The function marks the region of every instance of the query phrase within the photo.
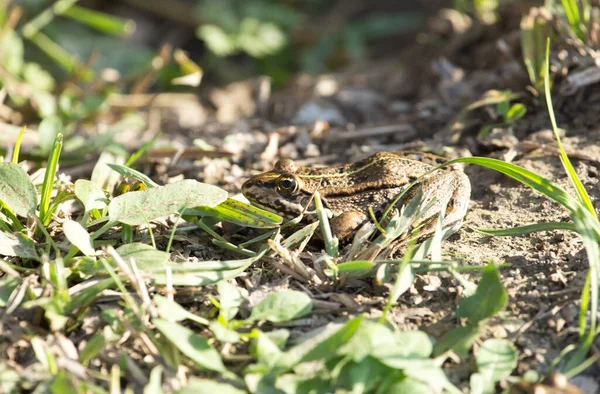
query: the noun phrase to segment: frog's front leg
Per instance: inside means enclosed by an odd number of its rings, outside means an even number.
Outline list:
[[[357,211],[347,211],[333,218],[329,221],[332,234],[341,241],[348,239],[369,219],[365,213]]]

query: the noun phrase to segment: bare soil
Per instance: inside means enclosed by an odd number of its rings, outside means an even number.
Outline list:
[[[150,154],[158,178],[165,182],[174,176],[191,177],[226,188],[233,193],[239,192],[241,183],[251,175],[270,168],[278,157],[291,157],[303,165],[330,165],[352,161],[380,150],[425,150],[445,154],[450,158],[473,155],[506,159],[571,189],[558,155],[545,106],[526,88],[529,82],[518,50],[519,9],[501,15],[503,23],[491,26],[477,25],[460,34],[450,29],[447,17],[435,16],[417,44],[390,50],[370,63],[336,74],[312,77],[302,74],[285,88],[269,94],[268,81],[252,79],[204,92],[200,103],[151,109],[158,112],[162,128],[169,131],[168,143],[181,145],[184,153],[175,165]],[[567,345],[578,343],[578,323],[581,292],[589,266],[579,237],[565,231],[550,231],[519,237],[488,237],[473,230],[477,228],[506,228],[536,223],[569,220],[569,213],[555,202],[498,173],[471,165],[466,170],[472,184],[472,198],[463,228],[443,244],[446,257],[468,265],[483,265],[490,261],[507,265],[500,270],[510,298],[506,310],[487,325],[484,336],[513,339],[520,352],[519,375],[531,369],[546,373],[552,361]],[[567,132],[563,142],[597,210],[600,206],[600,129],[596,127],[599,109],[597,84],[586,87],[571,97],[554,96],[558,122]],[[252,295],[288,287],[302,289],[323,301],[322,314],[314,315],[308,325],[312,328],[354,313],[367,312],[376,317],[385,301],[385,294],[371,288],[368,280],[325,292],[313,283],[303,283],[282,273],[267,261],[261,263],[266,272],[254,269],[237,282]],[[453,316],[464,289],[449,274],[419,275],[413,288],[393,310],[392,319],[403,329],[422,329],[437,338],[459,323]],[[477,100],[489,89],[513,89],[528,106],[528,114],[515,125],[513,134],[501,128],[494,137],[477,138],[481,126],[498,122],[492,109],[474,110],[460,130],[451,129],[463,107]],[[198,137],[217,149],[211,154],[184,148]],[[453,380],[464,383],[466,367],[453,363]],[[600,384],[598,367],[594,365],[583,374]],[[191,252],[205,258],[221,253],[215,249]],[[204,115],[191,118],[188,108],[195,108]],[[466,274],[467,278],[477,281],[477,274]]]

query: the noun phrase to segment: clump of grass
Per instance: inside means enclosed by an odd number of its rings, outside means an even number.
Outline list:
[[[19,165],[21,132],[10,163],[0,163],[0,271],[0,317],[17,340],[10,351],[30,366],[17,370],[13,360],[0,360],[0,385],[4,391],[96,392],[220,392],[263,392],[274,387],[285,393],[338,390],[362,392],[460,392],[445,376],[441,364],[452,355],[469,358],[483,326],[503,309],[508,299],[496,264],[463,268],[456,263],[442,260],[440,245],[446,233],[439,225],[433,238],[419,248],[411,243],[401,260],[385,259],[386,250],[397,237],[407,234],[432,197],[418,193],[402,210],[379,225],[365,228],[341,258],[339,246],[328,236],[326,214],[319,212],[327,244],[325,256],[328,277],[318,277],[312,267],[307,267],[292,249],[304,249],[318,224],[305,225],[284,240],[281,236],[281,218],[228,197],[222,189],[188,180],[161,186],[129,167],[110,162],[112,170],[146,186],[117,196],[107,178],[96,175],[108,166],[98,166],[90,180],[82,179],[67,185],[57,175],[63,145],[62,122],[47,121],[44,153],[48,163],[42,185],[37,185]],[[538,38],[532,50],[532,82],[544,93],[563,164],[577,195],[573,196],[558,185],[530,171],[502,161],[480,157],[457,159],[439,167],[458,162],[477,164],[504,173],[563,205],[571,214],[572,223],[540,223],[507,230],[486,230],[492,235],[516,235],[552,229],[575,230],[582,238],[591,268],[581,298],[579,343],[562,369],[568,377],[590,364],[585,358],[599,330],[597,323],[600,225],[589,198],[562,147],[552,107],[549,74],[549,42],[541,63]],[[317,333],[308,330],[322,303],[317,301],[317,291],[281,290],[265,295],[246,315],[243,292],[229,279],[240,278],[257,260],[272,261],[278,254],[285,263],[280,266],[301,274],[299,282],[330,280],[333,285],[343,285],[346,278],[372,276],[391,287],[381,316],[375,322],[361,315],[327,325]],[[449,271],[467,288],[455,314],[462,321],[435,342],[422,331],[397,331],[388,318],[399,297],[410,288],[416,272],[433,272],[441,270]],[[519,355],[509,340],[489,339],[481,342],[474,353],[470,388],[472,392],[493,392],[497,383],[511,375]],[[228,260],[175,262],[170,252],[176,229],[181,220],[193,221],[211,236],[214,244],[243,258]],[[215,226],[222,221],[267,230],[264,234],[237,245],[217,233]],[[189,290],[211,303],[208,310],[193,310],[174,298],[175,287]],[[158,218],[173,218],[170,239],[162,251],[152,228]],[[466,281],[460,273],[468,270],[482,272],[477,286]],[[148,243],[135,242],[135,228],[148,229]],[[511,108],[506,101],[494,103],[509,122]],[[308,339],[300,340],[288,325],[303,325]],[[79,335],[91,320],[102,327],[91,334]],[[73,9],[70,13],[84,19],[91,16]],[[573,27],[586,17],[582,12],[573,19]],[[39,40],[40,26],[28,32]],[[133,154],[126,163],[134,163],[140,154]],[[75,203],[78,209],[67,209],[64,203]],[[115,294],[120,302],[109,303]],[[34,316],[29,321],[19,316]]]
[[[545,44],[547,40],[553,32],[553,27],[551,23],[552,14],[542,7],[530,9],[527,15],[523,16],[520,27],[521,37],[521,47],[524,61],[534,92],[543,98],[542,92],[544,91],[545,83]]]

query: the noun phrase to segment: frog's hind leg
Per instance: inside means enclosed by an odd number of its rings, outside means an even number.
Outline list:
[[[454,190],[447,204],[444,217],[442,221],[442,229],[452,229],[454,233],[462,226],[463,220],[467,212],[471,193],[471,187],[469,179],[462,171],[451,171],[454,175]]]
[[[452,190],[452,194],[434,203],[434,207],[424,214],[419,224],[421,228],[418,232],[419,242],[432,236],[436,230],[440,212],[444,211],[441,225],[442,230],[446,231],[445,237],[452,235],[461,227],[468,208],[471,191],[471,186],[468,177],[461,171],[452,170],[449,174],[450,176],[445,178],[445,182],[437,186],[443,186],[443,190]],[[434,213],[430,216],[426,213]],[[436,190],[436,187],[431,190]]]
[[[467,176],[461,171],[450,171],[451,176],[442,178],[436,178],[423,184],[423,189],[433,192],[441,190],[452,190],[452,194],[445,196],[438,194],[433,196],[440,199],[435,201],[428,209],[421,213],[421,217],[415,222],[411,231],[397,239],[392,246],[388,255],[405,252],[407,246],[412,240],[416,238],[416,244],[420,243],[431,237],[435,234],[440,216],[440,212],[445,208],[444,214],[442,220],[442,229],[445,233],[444,238],[448,237],[454,233],[462,226],[463,220],[468,208],[471,190],[470,182]]]

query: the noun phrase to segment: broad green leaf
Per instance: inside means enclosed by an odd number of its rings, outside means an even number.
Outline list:
[[[404,375],[427,384],[430,388],[430,392],[442,392],[443,388],[452,393],[461,393],[447,379],[441,367],[435,364],[434,360],[426,358],[422,359],[396,358],[379,359],[379,360],[389,367],[396,369],[400,369]]]
[[[333,357],[337,356],[341,347],[350,341],[361,325],[364,317],[360,316],[350,320],[341,326],[334,324],[327,326],[315,336],[293,347],[284,353],[280,359],[280,365],[286,368],[292,368],[298,364],[318,360],[326,361]]]
[[[236,343],[240,342],[240,335],[237,331],[228,328],[224,326],[219,322],[214,320],[209,323],[209,328],[214,336],[217,340],[223,343]]]
[[[366,321],[360,327],[349,342],[340,349],[340,354],[344,354],[351,358],[354,362],[360,362],[369,355],[378,359],[378,354],[382,351],[388,350],[392,352],[396,351],[400,351],[396,345],[394,334],[388,327],[374,322]]]
[[[260,363],[267,366],[271,368],[276,364],[283,353],[274,341],[265,333],[256,330],[258,338],[257,337],[253,344],[253,352]]]
[[[287,37],[280,27],[273,23],[268,22],[264,22],[254,18],[244,18],[239,27],[240,31],[237,37],[236,43],[240,48],[253,57],[258,58],[268,55],[273,54],[282,48],[287,42]]]
[[[237,287],[226,281],[220,281],[217,285],[219,296],[220,311],[220,315],[227,321],[232,320],[237,314],[239,310],[239,307],[243,301],[243,298],[240,293]]]
[[[110,220],[134,226],[139,225],[154,219],[176,213],[187,207],[204,206],[213,207],[226,200],[228,192],[215,186],[200,183],[194,180],[184,180],[172,184],[145,190],[128,193],[114,198],[109,205],[109,216]]]
[[[431,339],[425,332],[419,331],[399,331],[395,333],[396,341],[401,353],[402,354],[409,358],[429,358],[433,350],[433,344]]]
[[[449,350],[453,350],[461,357],[465,356],[470,349],[472,344],[479,336],[479,325],[468,325],[466,326],[459,326],[454,328],[441,337],[435,345],[433,351],[433,356],[436,357],[444,353]]]
[[[489,263],[485,268],[475,294],[465,299],[460,303],[456,313],[457,317],[468,318],[471,324],[476,324],[483,320],[491,317],[503,309],[508,299],[507,293],[501,281],[501,278],[497,269],[493,263]]]
[[[408,393],[415,394],[431,394],[431,388],[426,384],[417,380],[410,378],[405,378],[400,381],[390,386],[386,391],[387,394],[404,394]]]
[[[108,201],[102,189],[91,181],[87,180],[80,179],[75,182],[74,188],[74,192],[76,196],[81,202],[84,205],[86,213],[94,209],[102,209],[107,206]]]
[[[209,24],[204,24],[197,29],[196,33],[199,38],[205,41],[209,49],[218,56],[228,56],[236,51],[236,44],[234,38],[230,36],[222,29],[218,26]]]
[[[171,322],[175,322],[187,319],[191,320],[203,325],[208,325],[209,321],[206,319],[198,316],[188,311],[176,302],[168,299],[160,295],[156,294],[153,298],[153,300],[156,305],[159,316],[163,319]]]
[[[229,384],[225,383],[218,382],[214,380],[192,377],[188,382],[188,384],[183,388],[174,393],[179,394],[247,394],[247,391],[239,389]]]
[[[164,369],[162,365],[157,365],[151,370],[147,385],[144,387],[143,394],[165,394],[165,393],[162,387],[162,375]]]
[[[94,256],[96,253],[93,247],[91,239],[89,234],[83,226],[77,222],[70,220],[66,220],[63,224],[63,230],[66,237],[69,241],[73,245],[79,249],[84,255],[89,256]]]
[[[0,308],[6,308],[8,304],[8,300],[13,292],[17,287],[18,283],[13,277],[6,275],[0,278]],[[0,386],[1,388],[1,383]]]
[[[267,332],[263,332],[266,336],[270,338],[271,341],[277,345],[279,349],[283,350],[285,348],[290,336],[290,332],[286,329],[274,329],[276,330],[271,330]]]
[[[461,394],[462,392],[449,382],[441,367],[437,365],[431,360],[421,360],[420,363],[411,363],[410,365],[403,369],[403,373],[409,377],[427,384],[431,388],[432,392],[441,392],[443,388],[448,392],[455,394]]]
[[[519,103],[512,105],[508,112],[506,117],[507,121],[512,122],[514,122],[521,118],[526,114],[527,110],[525,105],[520,103]]]
[[[119,254],[127,263],[131,257],[134,259],[138,268],[144,271],[157,268],[160,269],[164,269],[165,265],[172,265],[169,261],[169,253],[157,250],[149,245],[138,243],[132,243],[130,244],[125,244],[116,249]]]
[[[12,234],[0,231],[0,256],[9,256],[13,257],[17,256],[26,259],[39,260],[35,242],[21,233],[16,232]]]
[[[203,216],[210,216],[220,220],[240,225],[241,226],[256,228],[271,228],[276,227],[282,223],[282,219],[280,216],[232,198],[229,198],[215,207],[197,207],[193,209],[186,210],[184,214],[192,214],[197,213]]]
[[[490,386],[495,386],[491,379],[487,379],[480,373],[472,373],[469,380],[470,392],[472,394],[484,394],[488,389],[489,391]]]
[[[518,354],[514,345],[509,341],[502,339],[493,338],[485,341],[478,350],[475,358],[478,367],[478,371],[493,382],[497,382],[509,376],[516,367],[518,360]]]
[[[309,296],[302,292],[290,290],[286,290],[269,295],[253,308],[248,321],[261,321],[263,320],[278,323],[287,321],[304,316],[310,312],[312,308],[312,302]]]
[[[200,335],[196,334],[191,330],[177,323],[161,319],[153,319],[153,323],[163,336],[173,343],[180,351],[203,368],[214,371],[225,373],[226,369],[217,350],[210,346],[206,339]]]
[[[18,216],[25,217],[35,212],[38,202],[38,198],[36,190],[27,173],[19,166],[13,163],[0,163],[0,202],[3,203]]]
[[[358,362],[340,362],[335,368],[342,368],[336,380],[337,387],[344,387],[349,389],[353,389],[353,392],[374,392],[371,390],[380,387],[383,379],[391,374],[394,374],[394,371],[372,358],[367,357]]]
[[[426,334],[419,331],[406,331],[413,333],[411,338],[410,334],[403,339],[415,339],[415,343],[405,342],[393,341],[382,347],[378,347],[373,350],[372,355],[374,357],[382,363],[392,368],[399,369],[407,368],[414,365],[429,366],[430,359],[428,358],[431,354],[432,350],[432,346],[431,341]],[[419,346],[423,346],[422,350]],[[424,365],[421,361],[425,361]]]
[[[288,374],[278,378],[275,385],[275,389],[271,387],[274,385],[269,380],[269,376],[262,380],[254,392],[264,394],[281,394],[282,391],[287,394],[304,393],[328,393],[326,394],[332,393],[331,381],[327,379],[319,377],[306,377],[296,374]]]

